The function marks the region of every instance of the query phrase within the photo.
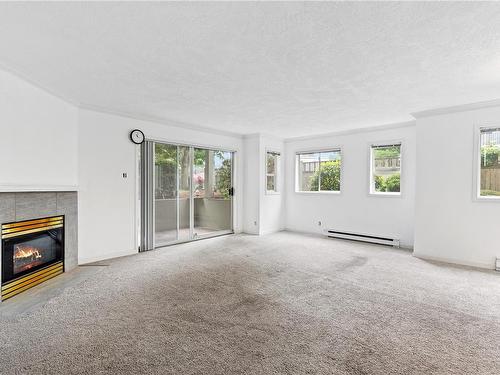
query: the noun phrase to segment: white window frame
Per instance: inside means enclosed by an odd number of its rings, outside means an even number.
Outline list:
[[[391,140],[393,141],[375,142],[370,142],[368,145],[368,169],[369,173],[368,178],[368,195],[375,197],[388,197],[399,198],[403,196],[403,180],[404,182],[403,173],[403,148],[403,140]],[[374,147],[393,146],[400,145],[400,192],[378,192],[374,191],[373,176],[373,151]]]
[[[295,161],[294,159],[295,167],[295,194],[320,194],[341,195],[343,190],[344,172],[344,154],[342,146],[334,146],[329,148],[316,149],[312,149],[299,150],[295,151]],[[303,154],[320,153],[324,153],[326,152],[339,152],[340,156],[341,163],[340,170],[340,190],[338,191],[325,190],[313,191],[304,191],[300,190],[299,175],[299,155]],[[319,161],[321,164],[321,159]]]
[[[281,163],[281,153],[282,152],[270,149],[265,149],[264,172],[265,179],[264,181],[265,193],[268,195],[276,195],[281,193],[280,188],[279,179],[281,171],[280,165]],[[275,190],[267,190],[267,177],[273,175],[268,173],[267,168],[267,160],[268,154],[272,154],[277,155],[275,162],[275,174],[274,172],[275,182]]]
[[[481,172],[481,163],[480,150],[481,134],[481,130],[496,129],[500,129],[500,124],[476,124],[474,127],[474,142],[473,153],[474,151],[473,160],[473,201],[480,202],[491,202],[500,203],[500,196],[480,196]]]

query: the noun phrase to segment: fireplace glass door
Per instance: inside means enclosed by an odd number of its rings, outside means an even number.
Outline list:
[[[44,264],[51,263],[57,259],[56,248],[55,241],[49,236],[43,235],[31,240],[18,244],[14,244],[13,255],[13,271],[14,277],[21,273],[32,269]]]
[[[33,233],[3,240],[2,245],[2,282],[4,283],[42,268],[62,260],[63,246],[62,229],[53,229],[38,233]]]
[[[143,191],[141,195],[142,241],[141,250],[146,250],[171,244],[224,234],[232,233],[233,201],[232,197],[233,167],[233,152],[227,151],[147,141],[142,150],[141,184]]]

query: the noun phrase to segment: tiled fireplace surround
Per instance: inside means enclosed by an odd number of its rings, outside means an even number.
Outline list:
[[[41,218],[59,215],[65,215],[65,251],[64,255],[65,271],[69,271],[77,266],[78,262],[78,246],[77,235],[78,209],[77,192],[0,192],[0,224],[17,221]]]

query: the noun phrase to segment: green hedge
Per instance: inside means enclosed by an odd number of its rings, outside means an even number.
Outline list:
[[[339,159],[334,161],[321,162],[320,170],[317,170],[310,178],[310,191],[318,191],[320,176],[321,173],[321,191],[340,191],[340,185],[341,163]]]
[[[400,174],[398,173],[386,177],[382,176],[374,175],[375,189],[376,192],[400,192]]]

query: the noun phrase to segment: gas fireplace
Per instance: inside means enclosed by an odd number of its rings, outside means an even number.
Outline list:
[[[1,292],[2,300],[9,298],[64,272],[64,216],[53,217],[3,224],[1,228],[2,244],[2,283]]]

